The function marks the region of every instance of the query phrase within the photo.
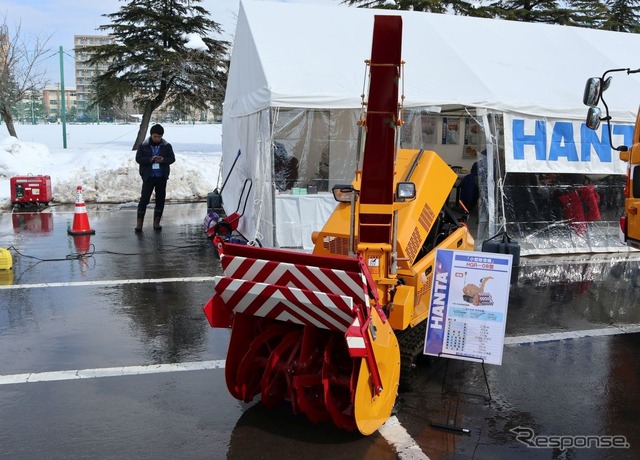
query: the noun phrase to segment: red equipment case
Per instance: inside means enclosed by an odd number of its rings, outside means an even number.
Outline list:
[[[40,204],[48,204],[52,199],[51,177],[47,175],[40,175],[36,176],[30,175],[25,176],[18,176],[10,178],[11,197],[11,201],[13,205]]]

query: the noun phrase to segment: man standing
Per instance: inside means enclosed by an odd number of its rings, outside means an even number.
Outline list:
[[[159,124],[154,124],[150,130],[150,137],[143,141],[139,146],[136,153],[136,161],[139,165],[139,172],[143,181],[140,200],[138,205],[135,232],[138,233],[142,231],[144,216],[152,194],[155,188],[155,203],[153,228],[158,231],[162,229],[160,222],[163,212],[166,194],[166,186],[170,173],[170,165],[175,162],[175,156],[171,144],[163,140],[164,128]]]

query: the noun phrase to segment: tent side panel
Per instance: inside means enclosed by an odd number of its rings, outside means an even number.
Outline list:
[[[249,239],[253,239],[259,232],[264,246],[273,246],[274,221],[273,210],[272,166],[269,108],[251,115],[233,118],[227,116],[223,120],[223,181],[227,180],[222,196],[226,214],[245,210],[239,222],[238,230]],[[239,150],[241,153],[232,171],[232,166]],[[244,206],[245,199],[247,203],[246,210]],[[250,185],[250,193],[246,196]],[[243,197],[243,187],[246,193]]]

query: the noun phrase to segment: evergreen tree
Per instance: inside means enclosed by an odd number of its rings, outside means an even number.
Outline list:
[[[602,27],[603,29],[615,31],[628,32],[636,33],[640,32],[640,0],[608,0],[606,1],[609,11],[608,16]]]
[[[109,67],[105,73],[94,78],[95,94],[92,106],[100,105],[106,107],[121,105],[126,97],[133,96],[135,104],[142,110],[142,119],[133,150],[144,140],[152,115],[157,108],[164,104],[168,106],[188,106],[198,109],[206,110],[223,102],[226,83],[229,43],[209,37],[210,33],[221,33],[220,25],[208,18],[209,12],[198,5],[202,0],[130,0],[117,13],[102,15],[113,21],[108,25],[99,26],[99,30],[109,31],[115,40],[114,44],[84,48],[91,55],[90,64],[106,63]],[[194,48],[188,38],[196,36],[203,41],[207,48]]]
[[[445,13],[451,10],[457,14],[462,14],[466,15],[470,11],[474,11],[473,1],[459,0],[397,0],[393,3],[388,0],[344,0],[342,3],[353,6],[368,8],[394,9],[403,10],[419,11],[437,13]]]
[[[573,23],[573,13],[571,9],[562,5],[567,2],[556,0],[501,0],[490,2],[484,2],[461,0],[396,0],[394,5],[387,0],[345,0],[341,3],[363,7],[421,11],[439,13],[452,12],[456,14],[478,17],[495,17],[510,20],[528,22],[540,22],[569,25]]]
[[[525,22],[537,22],[544,23],[568,25],[572,24],[572,10],[563,6],[564,2],[557,0],[500,0],[502,1],[493,2],[489,7],[497,16],[504,19]]]
[[[603,0],[568,0],[568,4],[572,11],[573,19],[573,25],[589,28],[597,29],[601,29],[607,18],[609,10]]]

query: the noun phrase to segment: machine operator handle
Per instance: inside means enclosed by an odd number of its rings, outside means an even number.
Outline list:
[[[221,188],[218,194],[221,194],[224,189],[229,178],[231,173],[233,170],[241,154],[241,150],[239,149],[233,163]]]

